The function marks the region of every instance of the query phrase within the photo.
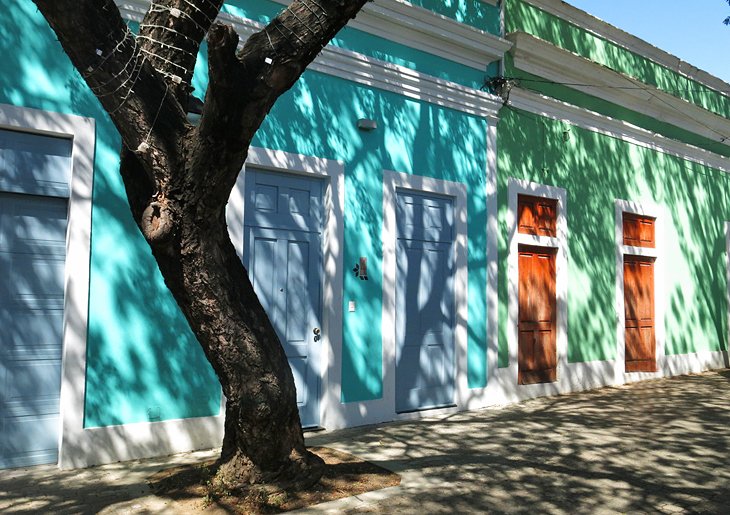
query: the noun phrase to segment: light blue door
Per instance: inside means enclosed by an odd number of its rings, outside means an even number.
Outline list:
[[[64,273],[67,215],[67,203],[71,145],[67,140],[0,130],[0,468],[15,467],[57,462],[58,450],[64,291]]]
[[[453,405],[455,369],[454,346],[455,313],[454,302],[454,225],[452,199],[401,191],[397,192],[397,230],[396,339],[396,411],[403,412]]]
[[[301,420],[304,427],[317,427],[320,423],[319,411],[321,391],[320,369],[322,344],[321,337],[322,241],[323,208],[322,204],[323,182],[319,180],[247,169],[245,180],[246,189],[244,262],[257,294],[270,318],[285,349],[294,377]]]

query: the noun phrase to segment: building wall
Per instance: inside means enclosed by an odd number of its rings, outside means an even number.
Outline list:
[[[81,426],[62,434],[62,465],[75,466],[214,444],[220,435],[221,394],[216,378],[165,286],[147,246],[130,216],[118,170],[119,135],[70,62],[31,0],[12,0],[7,15],[0,20],[1,48],[8,57],[0,83],[0,103],[91,118],[97,122],[93,180],[88,321],[85,344],[85,375],[73,409],[82,412]],[[369,400],[377,402],[393,392],[384,392],[382,335],[380,331],[384,295],[382,279],[383,171],[464,185],[470,222],[466,234],[469,257],[467,268],[468,330],[465,373],[473,387],[486,384],[486,205],[487,133],[491,124],[482,114],[486,109],[435,98],[416,88],[406,95],[316,70],[307,71],[293,89],[281,98],[255,138],[253,146],[267,151],[340,162],[345,170],[343,261],[347,269],[361,256],[368,257],[370,281],[362,282],[342,271],[341,305],[335,308],[342,320],[342,339],[331,343],[340,355],[341,376],[329,379],[340,384],[340,399],[327,409],[341,413],[332,424],[340,426],[352,424],[347,405],[359,413]],[[395,75],[415,71],[419,80],[437,81],[435,88],[457,91],[457,95],[489,97],[476,91],[487,75],[498,73],[500,63],[486,61],[483,67],[437,55],[410,41],[390,41],[366,28],[346,28],[332,44],[349,55],[357,51]],[[486,32],[500,33],[499,10],[489,2],[465,0],[449,4],[423,1],[423,7],[440,15],[426,20],[442,25],[453,19]],[[280,3],[261,0],[254,2],[233,1],[223,10],[234,18],[265,22],[282,7]],[[193,84],[199,97],[204,95],[207,78],[204,48]],[[379,129],[369,133],[355,129],[358,118],[376,119]],[[393,419],[392,409],[369,414],[377,420]],[[131,13],[139,2],[120,2]],[[345,307],[354,300],[358,311],[351,313]],[[130,24],[134,30],[139,20],[131,15]],[[29,43],[23,35],[36,35]],[[458,143],[450,136],[459,133]]]
[[[420,0],[404,15],[400,2],[376,4],[342,31],[291,90],[279,100],[255,137],[250,162],[303,173],[322,164],[336,170],[328,183],[343,182],[333,203],[337,238],[326,245],[337,256],[325,282],[332,287],[328,310],[337,327],[326,338],[328,355],[323,367],[323,422],[328,429],[421,416],[395,413],[392,342],[393,261],[387,256],[392,243],[393,195],[396,187],[445,193],[461,203],[463,281],[457,289],[459,311],[456,406],[424,413],[436,414],[645,378],[623,374],[619,301],[617,212],[625,205],[645,207],[661,219],[661,329],[662,358],[657,376],[718,366],[727,347],[728,326],[726,224],[730,216],[727,194],[730,147],[715,134],[724,129],[727,97],[714,91],[703,76],[695,80],[632,49],[559,17],[563,3],[551,0],[505,0],[502,13],[494,1],[470,0],[448,2]],[[0,103],[91,118],[96,122],[85,370],[73,409],[79,412],[79,425],[64,430],[61,465],[73,467],[218,444],[222,431],[220,386],[165,286],[148,248],[130,216],[118,169],[119,135],[68,59],[31,0],[13,0],[0,22],[0,47],[7,59],[0,80]],[[512,335],[515,192],[529,190],[561,198],[560,275],[562,355],[557,384],[518,387]],[[687,101],[698,119],[681,127],[624,97],[573,87],[539,75],[543,53],[594,64]],[[275,15],[286,1],[231,0],[222,13],[244,36]],[[501,73],[521,80],[506,101],[481,90],[486,80]],[[380,21],[407,15],[428,35],[384,29]],[[204,45],[193,81],[196,95],[203,99],[208,77]],[[136,28],[141,0],[119,1],[132,27]],[[349,271],[362,256],[368,259],[369,281],[361,281]],[[502,62],[501,55],[511,44],[499,37],[503,19],[514,48]],[[358,119],[376,120],[375,131],[357,130]],[[231,207],[232,232],[244,223]],[[472,43],[451,36],[449,31],[462,32]]]

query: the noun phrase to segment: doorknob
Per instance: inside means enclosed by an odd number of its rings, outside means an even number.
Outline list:
[[[314,341],[317,342],[320,340],[320,332],[321,332],[319,328],[315,327],[313,330],[314,337]]]

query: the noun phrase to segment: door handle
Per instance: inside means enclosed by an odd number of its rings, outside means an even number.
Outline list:
[[[317,326],[313,330],[314,337],[314,341],[317,342],[319,341],[321,337],[320,335],[321,331],[320,330]]]

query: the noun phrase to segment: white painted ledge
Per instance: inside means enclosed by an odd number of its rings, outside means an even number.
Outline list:
[[[522,32],[513,32],[506,37],[515,43],[513,50],[514,66],[518,69],[559,84],[570,84],[568,87],[648,116],[717,142],[730,137],[730,120],[709,111],[697,105],[643,83],[637,79],[613,70],[526,33]]]

